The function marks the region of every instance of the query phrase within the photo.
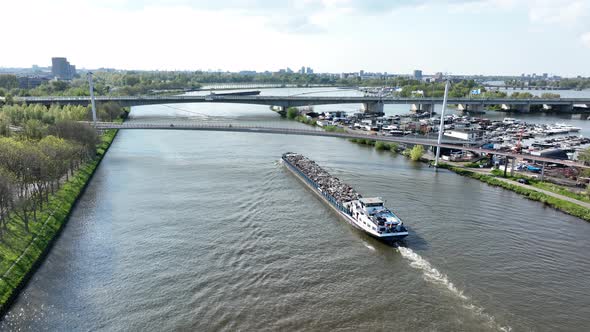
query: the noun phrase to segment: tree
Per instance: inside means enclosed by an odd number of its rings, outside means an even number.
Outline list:
[[[6,74],[0,74],[0,88],[3,88],[7,90],[18,88],[19,84],[16,75]]]
[[[2,238],[4,233],[7,229],[8,220],[13,203],[13,199],[14,185],[15,179],[13,175],[4,169],[0,167],[0,241]]]
[[[590,148],[586,148],[578,153],[578,160],[582,161],[585,164],[589,164],[590,162]]]
[[[87,159],[93,157],[96,152],[96,146],[99,142],[97,132],[89,125],[71,121],[59,121],[51,128],[50,132],[54,135],[61,138],[78,142],[83,148],[83,159]]]
[[[415,161],[419,161],[423,155],[424,153],[424,147],[421,145],[415,145],[411,150],[410,152],[410,156],[411,160]]]
[[[287,110],[287,111],[286,115],[288,119],[294,119],[299,115],[299,111],[294,107],[289,107]]]
[[[33,139],[40,139],[44,136],[45,136],[47,131],[47,127],[39,120],[35,119],[29,119],[24,125],[23,132],[26,137]]]
[[[561,97],[560,94],[552,93],[542,93],[540,97],[544,99],[557,99]]]
[[[112,102],[106,102],[108,103],[101,104],[99,107],[99,116],[101,113],[104,117],[103,120],[113,121],[114,120],[121,115],[122,111],[122,109],[120,105],[116,103]]]

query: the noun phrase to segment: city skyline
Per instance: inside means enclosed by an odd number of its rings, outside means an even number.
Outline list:
[[[51,57],[64,56],[81,68],[111,68],[131,70],[194,70],[221,69],[234,72],[243,70],[274,71],[290,67],[296,72],[300,66],[311,67],[316,73],[330,73],[367,71],[410,74],[418,68],[428,75],[440,72],[455,74],[509,75],[516,76],[522,73],[537,73],[571,77],[590,75],[586,60],[590,55],[590,3],[583,1],[475,0],[452,0],[441,2],[426,0],[405,1],[394,5],[385,1],[325,0],[290,1],[279,3],[261,0],[252,2],[229,0],[211,4],[205,1],[176,0],[165,4],[161,1],[102,1],[88,0],[77,2],[62,0],[50,3],[30,0],[5,4],[5,9],[12,12],[26,12],[30,23],[17,32],[6,34],[7,44],[20,51],[0,53],[0,67],[49,66]],[[6,17],[0,24],[7,31],[21,19],[15,15]],[[64,38],[47,38],[61,34]]]

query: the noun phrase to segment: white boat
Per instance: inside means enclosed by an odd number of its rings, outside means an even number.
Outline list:
[[[507,118],[509,117],[503,119],[503,121],[504,124],[516,124],[520,122],[519,120],[512,118]]]
[[[561,128],[568,131],[569,132],[578,132],[582,129],[581,128],[572,126],[572,125],[567,124],[563,123],[557,123],[556,122],[555,127]]]

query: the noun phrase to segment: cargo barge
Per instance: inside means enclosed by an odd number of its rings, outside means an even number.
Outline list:
[[[282,155],[282,161],[292,173],[303,182],[344,220],[359,229],[374,237],[388,242],[401,240],[407,236],[408,232],[401,219],[384,206],[384,201],[379,197],[364,198],[351,187],[338,179],[332,176],[313,161],[299,154],[289,152]]]

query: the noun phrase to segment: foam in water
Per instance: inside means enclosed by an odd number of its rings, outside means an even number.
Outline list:
[[[447,276],[436,269],[431,264],[409,248],[402,247],[398,247],[399,251],[403,257],[411,261],[410,266],[423,271],[425,280],[438,284],[440,284],[444,286],[455,295],[463,300],[468,300],[468,297],[464,295],[462,291],[457,288],[448,278]]]
[[[401,247],[396,247],[402,256],[410,261],[410,266],[417,269],[422,270],[425,280],[437,284],[442,285],[448,289],[453,294],[463,301],[468,302],[469,298],[449,280],[447,276],[435,268],[426,260],[409,248],[399,246]],[[508,332],[512,330],[509,326],[504,327],[497,324],[494,317],[484,312],[484,308],[475,305],[471,303],[467,303],[462,306],[478,316],[484,318],[490,326],[504,332]]]
[[[373,251],[377,250],[375,248],[375,247],[366,242],[363,241],[364,246],[369,249]]]

